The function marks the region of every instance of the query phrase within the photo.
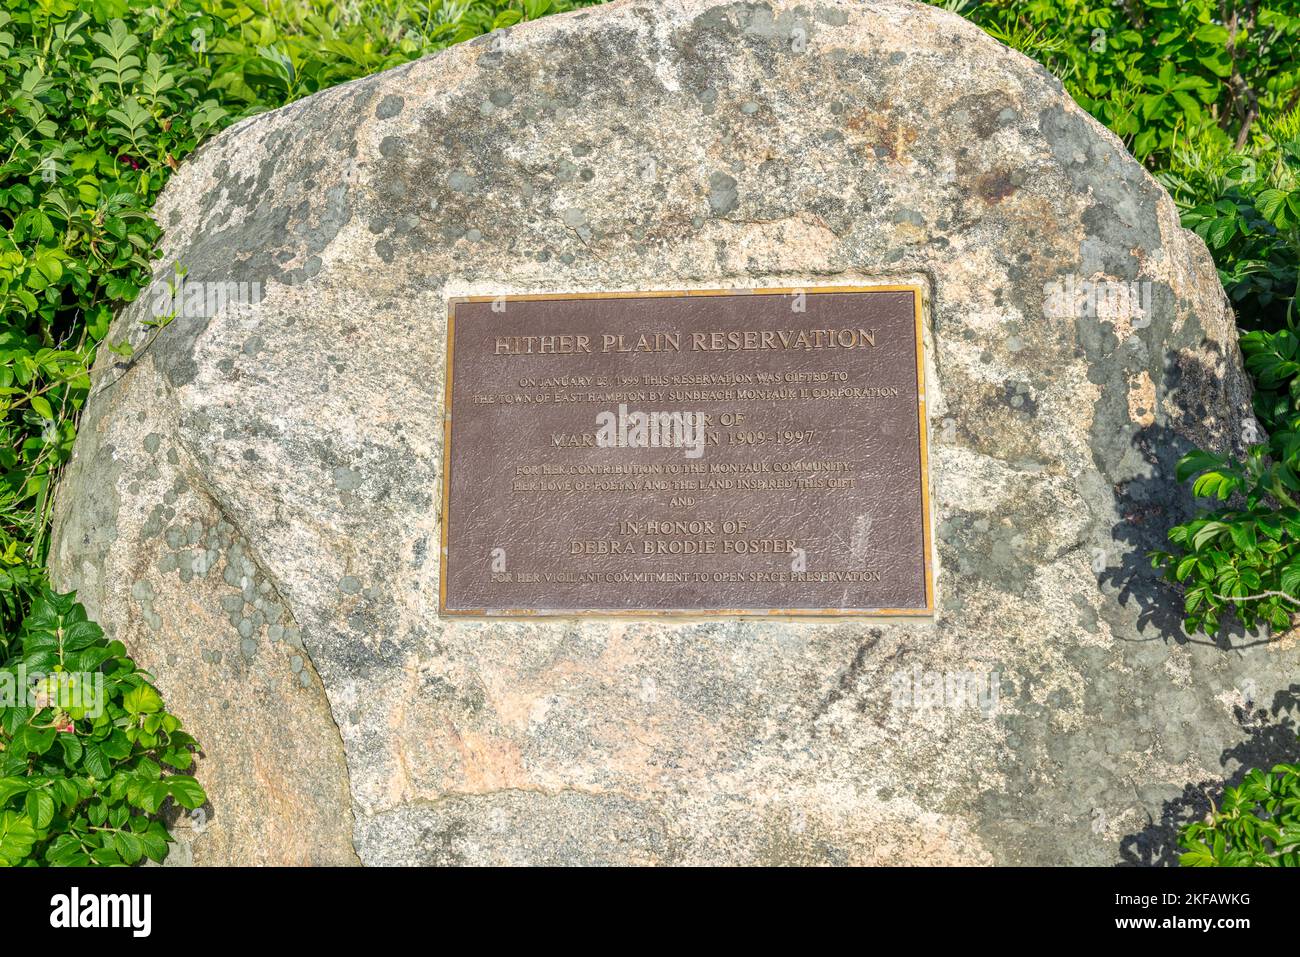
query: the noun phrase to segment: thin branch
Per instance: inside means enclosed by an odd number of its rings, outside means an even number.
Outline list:
[[[1256,600],[1273,597],[1280,598],[1290,602],[1300,608],[1300,599],[1282,591],[1268,590],[1258,594],[1239,596],[1230,596],[1213,593],[1215,598],[1222,601],[1241,602],[1252,600]]]
[[[1240,72],[1237,45],[1239,35],[1252,33],[1256,23],[1257,11],[1253,3],[1247,1],[1243,5],[1245,12],[1244,23],[1235,4],[1230,15],[1223,18],[1229,33],[1226,49],[1231,65],[1231,74],[1227,83],[1232,98],[1228,110],[1219,120],[1225,131],[1235,117],[1241,123],[1236,141],[1236,149],[1241,150],[1248,140],[1250,129],[1259,115],[1258,96]],[[1227,13],[1223,4],[1220,13]]]

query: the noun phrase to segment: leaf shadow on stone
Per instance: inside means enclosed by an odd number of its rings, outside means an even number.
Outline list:
[[[1115,506],[1120,518],[1110,529],[1110,538],[1119,545],[1120,562],[1109,566],[1099,576],[1100,585],[1124,608],[1137,611],[1137,638],[1121,634],[1120,641],[1172,641],[1182,644],[1207,644],[1228,652],[1270,642],[1267,630],[1248,631],[1232,613],[1223,615],[1217,636],[1189,635],[1183,628],[1183,595],[1151,565],[1149,554],[1153,549],[1169,550],[1168,529],[1192,519],[1201,503],[1191,495],[1189,484],[1176,479],[1177,461],[1196,446],[1240,454],[1239,437],[1226,421],[1213,422],[1200,397],[1222,392],[1222,359],[1207,360],[1169,354],[1163,379],[1174,414],[1136,431],[1129,443],[1133,454],[1125,465],[1130,469],[1140,461],[1149,474],[1115,483]]]
[[[1271,707],[1252,710],[1236,707],[1233,712],[1246,735],[1245,739],[1222,752],[1220,763],[1225,768],[1236,767],[1225,779],[1188,782],[1179,796],[1163,802],[1159,819],[1151,819],[1146,827],[1123,838],[1119,844],[1120,866],[1144,866],[1167,867],[1177,865],[1182,850],[1178,845],[1178,832],[1183,825],[1203,817],[1211,810],[1211,798],[1216,807],[1220,805],[1225,788],[1238,786],[1249,771],[1255,768],[1268,769],[1279,763],[1290,763],[1300,759],[1300,726],[1296,723],[1300,715],[1300,682],[1275,693]]]
[[[211,801],[207,801],[196,810],[190,811],[178,805],[173,800],[167,800],[159,815],[172,837],[174,841],[168,845],[168,852],[165,861],[165,866],[192,866],[194,862],[194,844],[202,838],[204,832],[210,827],[217,816]]]

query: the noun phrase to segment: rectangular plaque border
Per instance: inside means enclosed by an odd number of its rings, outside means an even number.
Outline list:
[[[438,613],[440,617],[480,619],[558,618],[692,619],[745,618],[771,619],[838,618],[932,618],[935,612],[926,400],[925,351],[923,317],[926,288],[918,283],[899,284],[614,291],[451,296],[447,300],[447,328],[443,419],[442,486]],[[918,393],[918,408],[925,607],[908,609],[540,609],[514,608],[488,609],[448,609],[446,605],[447,580],[454,344],[456,305],[466,303],[584,299],[631,299],[722,296],[889,292],[913,293]]]

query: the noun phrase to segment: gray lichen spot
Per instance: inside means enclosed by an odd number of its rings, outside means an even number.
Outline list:
[[[389,94],[382,98],[376,108],[375,114],[378,119],[388,119],[397,116],[402,110],[405,102],[403,97],[395,94]]]
[[[557,163],[555,169],[556,181],[563,183],[569,183],[573,182],[577,179],[579,171],[579,167],[571,161],[566,158],[561,158]]]
[[[150,454],[156,453],[160,446],[162,437],[159,433],[151,432],[144,439],[143,444],[145,451]]]
[[[459,193],[467,193],[473,191],[477,185],[477,177],[471,174],[458,170],[452,172],[448,179],[448,184],[451,189]]]
[[[714,215],[720,217],[726,215],[735,209],[738,204],[737,180],[723,172],[714,172],[709,179],[708,202]]]
[[[362,584],[359,578],[350,575],[342,578],[339,583],[340,590],[346,594],[356,594],[361,591]]]
[[[246,638],[241,641],[240,646],[241,655],[248,661],[252,661],[256,654],[257,648],[257,642],[250,638]]]
[[[332,474],[334,486],[342,491],[353,491],[360,487],[365,479],[359,471],[343,466],[335,467]]]

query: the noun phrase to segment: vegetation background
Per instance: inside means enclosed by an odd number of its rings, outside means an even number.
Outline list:
[[[164,857],[169,837],[158,813],[166,805],[196,809],[206,797],[188,774],[195,746],[118,642],[108,640],[71,596],[53,594],[46,575],[51,498],[73,443],[98,348],[127,354],[130,346],[105,341],[112,315],[147,285],[161,232],[149,212],[168,176],[202,141],[234,121],[499,28],[597,2],[582,0],[1,0],[0,41],[0,671],[99,672],[107,677],[108,708],[98,717],[48,698],[20,707],[0,707],[0,864],[117,864]],[[1293,0],[935,0],[1051,69],[1080,104],[1116,133],[1178,201],[1185,224],[1205,238],[1236,308],[1262,432],[1242,459],[1193,452],[1179,470],[1207,506],[1193,521],[1170,531],[1170,550],[1152,556],[1184,596],[1187,629],[1215,632],[1223,615],[1282,631],[1300,608],[1300,334],[1296,327],[1300,215],[1300,7]],[[1184,830],[1185,863],[1300,863],[1300,767],[1261,769],[1227,794],[1215,815]]]

